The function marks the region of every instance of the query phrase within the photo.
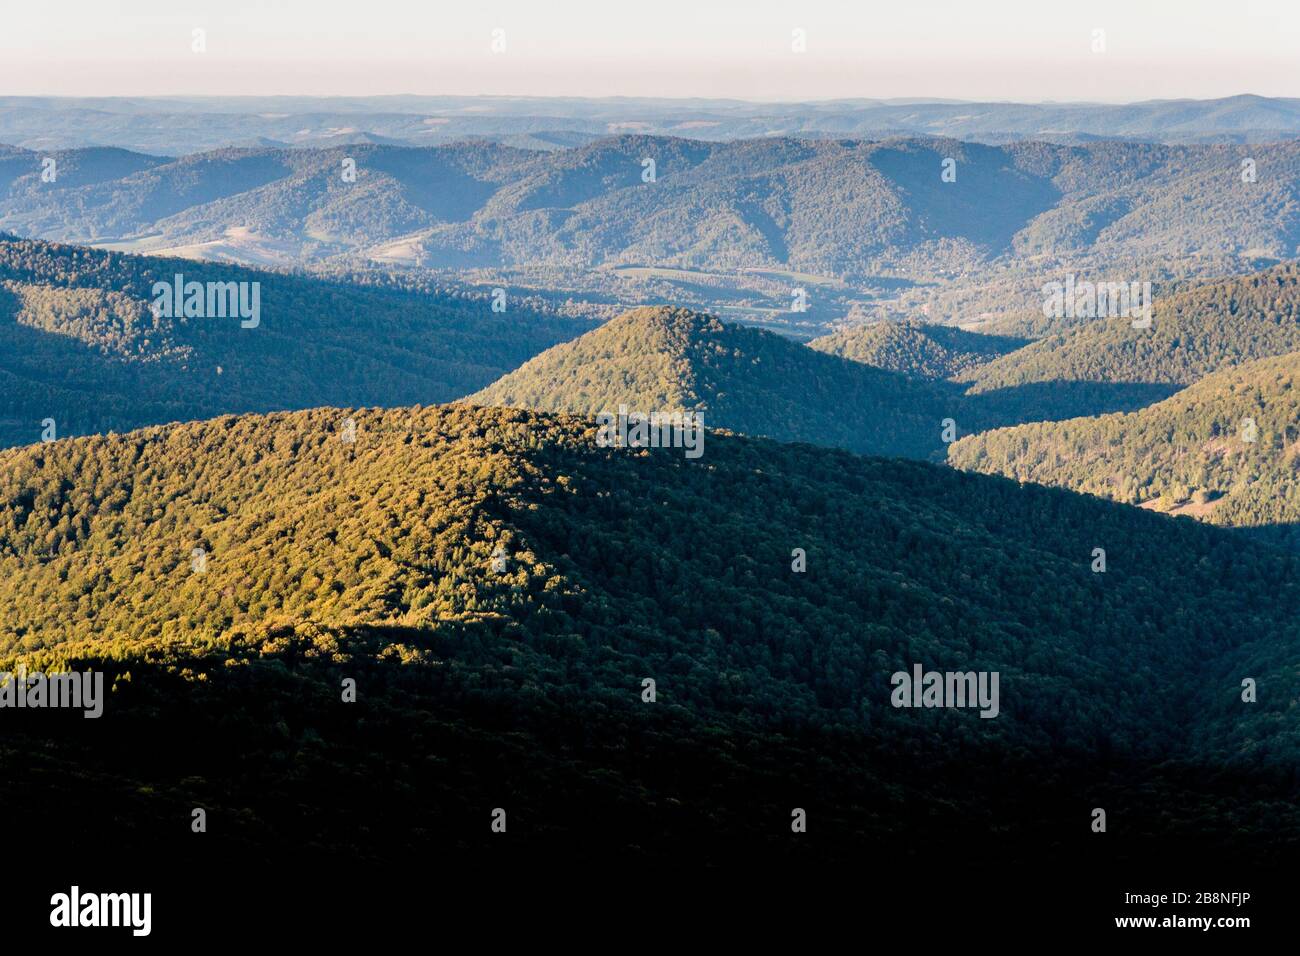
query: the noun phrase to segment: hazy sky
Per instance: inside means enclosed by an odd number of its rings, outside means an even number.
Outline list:
[[[1199,98],[1243,93],[1300,96],[1300,0],[883,0],[420,0],[211,0],[9,0],[0,9],[0,95],[318,94],[362,95],[387,93],[688,96],[781,99],[920,96],[1009,100]],[[192,30],[205,29],[207,52],[192,52]],[[795,29],[806,31],[806,53],[791,50]],[[1105,53],[1093,53],[1094,30],[1104,30]],[[505,51],[491,51],[495,29],[504,30]]]

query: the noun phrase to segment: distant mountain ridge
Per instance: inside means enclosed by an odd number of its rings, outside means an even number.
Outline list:
[[[910,270],[969,276],[993,263],[1081,261],[1103,266],[1146,259],[1291,258],[1300,248],[1300,141],[1241,147],[1095,143],[1073,147],[1026,141],[997,146],[943,139],[823,140],[780,138],[719,142],[625,134],[570,148],[539,152],[480,141],[420,149],[368,144],[309,150],[225,149],[172,160],[108,150],[51,155],[8,149],[0,157],[0,228],[53,240],[106,244],[130,251],[182,250],[187,255],[286,265],[345,260],[452,269],[509,268],[568,270],[643,264],[710,270],[769,269],[861,280]],[[54,158],[61,171],[55,183],[42,181],[43,158]],[[1256,181],[1242,182],[1242,162],[1255,162]],[[954,163],[955,181],[940,178],[948,160]]]
[[[1300,135],[1300,100],[1247,94],[1208,100],[1155,100],[1124,104],[979,102],[925,98],[832,100],[797,103],[763,103],[720,99],[404,96],[348,97],[170,97],[166,98],[0,97],[0,141],[42,150],[101,145],[174,155],[229,146],[257,137],[314,147],[343,135],[372,135],[419,147],[469,137],[505,138],[557,133],[590,139],[630,131],[656,135],[687,135],[716,141],[777,135],[811,137],[941,136],[988,142],[1052,138],[1080,142],[1112,138],[1174,143],[1270,141]]]

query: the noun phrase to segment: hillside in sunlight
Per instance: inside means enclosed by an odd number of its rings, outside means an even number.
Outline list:
[[[469,398],[469,402],[593,416],[602,412],[617,412],[621,404],[634,413],[683,409],[699,412],[706,425],[755,435],[845,448],[864,453],[923,458],[939,454],[943,419],[955,411],[954,390],[817,351],[778,334],[725,323],[714,317],[684,309],[661,307],[634,309],[575,340],[553,347]]]
[[[0,755],[25,767],[0,785],[5,807],[57,841],[150,859],[266,859],[293,847],[299,861],[465,859],[497,866],[545,852],[698,861],[851,861],[865,852],[964,848],[1016,860],[1082,858],[1090,806],[1110,806],[1115,832],[1089,859],[1137,859],[1157,845],[1206,860],[1230,846],[1258,861],[1293,854],[1300,837],[1288,705],[1300,595],[1297,558],[1209,527],[1082,496],[929,465],[710,432],[700,460],[672,451],[598,447],[589,421],[456,404],[442,408],[336,409],[235,417],[0,451],[0,665],[104,670],[109,693],[101,720],[29,711],[8,711]],[[914,666],[1001,674],[997,718],[966,709],[892,707],[890,674]],[[206,807],[211,828],[199,850],[169,836],[168,819],[184,831],[192,807]],[[492,842],[489,811],[507,808],[512,839]],[[816,826],[791,841],[791,807],[805,807]],[[1268,691],[1248,707],[1238,697],[1243,674]],[[1107,573],[1092,570],[1094,547],[1107,549]]]

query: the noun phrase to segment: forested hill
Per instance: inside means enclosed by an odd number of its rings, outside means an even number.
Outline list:
[[[189,822],[189,807],[207,807],[211,846],[279,844],[370,859],[381,846],[409,847],[414,859],[489,846],[488,809],[504,805],[525,848],[551,837],[571,854],[595,847],[695,859],[767,854],[850,859],[868,845],[945,849],[986,838],[1011,857],[1086,833],[1090,806],[1110,806],[1118,851],[1147,836],[1188,837],[1198,849],[1227,835],[1254,853],[1293,852],[1300,829],[1286,774],[1299,756],[1287,720],[1300,601],[1300,560],[1211,528],[1082,496],[929,465],[711,433],[699,461],[674,451],[598,448],[591,423],[528,412],[456,406],[384,410],[324,410],[236,417],[0,451],[0,665],[97,667],[109,671],[104,720],[71,719],[56,738],[32,712],[10,713],[3,745],[28,754],[23,780],[5,783],[8,811],[90,840],[104,827],[120,853],[151,843],[180,852],[161,818]],[[964,709],[913,710],[890,707],[890,674],[913,667],[1000,672],[1000,714],[993,720]],[[809,843],[790,844],[790,808],[809,807]],[[1270,810],[1223,820],[1216,799],[1230,784],[1234,806]],[[1259,704],[1240,702],[1242,677],[1259,679]],[[345,679],[356,681],[356,703],[341,702]],[[1107,551],[1106,572],[1093,571],[1096,547]]]
[[[1226,525],[1251,528],[1274,541],[1300,548],[1300,351],[1229,368],[1213,374],[1162,402],[1133,413],[1032,424],[965,437],[949,447],[949,460],[954,466],[1081,491]]]
[[[852,327],[814,339],[807,344],[811,348],[873,366],[918,377],[944,379],[966,372],[1026,345],[1028,340],[966,331],[955,327],[911,321],[890,322],[884,321]]]
[[[1150,329],[1133,328],[1131,318],[1093,319],[1074,330],[1047,337],[959,376],[974,394],[1013,397],[1016,390],[1032,400],[1024,405],[1022,420],[1048,419],[1133,410],[1146,405],[1227,366],[1300,350],[1300,266],[1290,264],[1259,273],[1201,285],[1156,301]]]
[[[0,236],[0,446],[41,441],[44,420],[53,419],[58,437],[231,413],[337,404],[393,405],[453,400],[480,388],[540,351],[591,328],[587,322],[544,316],[507,304],[507,313],[493,313],[490,300],[357,286],[220,264],[132,256]],[[256,327],[242,328],[240,317],[183,319],[153,315],[153,283],[171,282],[178,273],[188,282],[258,283],[261,313]]]
[[[681,409],[700,411],[706,425],[767,437],[841,447],[859,452],[924,458],[940,451],[944,417],[959,416],[956,390],[824,354],[776,334],[722,322],[718,318],[681,309],[658,307],[635,309],[576,340],[552,348],[467,400],[475,403],[590,415],[617,411],[620,405],[640,413]]]

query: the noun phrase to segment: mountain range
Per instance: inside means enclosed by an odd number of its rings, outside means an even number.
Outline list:
[[[368,285],[211,263],[133,256],[28,240],[0,239],[0,335],[9,343],[0,360],[0,445],[245,412],[327,406],[430,404],[455,400],[591,416],[624,407],[633,412],[696,411],[710,428],[881,454],[941,461],[945,442],[1009,426],[1145,409],[1213,373],[1254,359],[1300,351],[1300,279],[1293,265],[1199,285],[1157,300],[1151,329],[1136,329],[1125,319],[1096,319],[1032,342],[920,323],[877,323],[846,329],[805,345],[779,334],[729,323],[692,310],[668,307],[636,308],[602,325],[545,311],[515,298],[498,314],[488,293],[429,292],[378,282]],[[153,283],[173,283],[176,273],[190,281],[259,284],[262,309],[258,328],[244,328],[238,319],[188,319],[153,315]]]
[[[290,861],[329,873],[344,865],[482,866],[496,874],[537,858],[785,867],[952,854],[1005,861],[1031,874],[1047,859],[1125,871],[1152,857],[1221,867],[1287,862],[1300,844],[1291,707],[1300,595],[1299,274],[1294,264],[1177,286],[1157,296],[1150,326],[1086,317],[1014,336],[914,321],[850,326],[808,342],[671,305],[630,309],[600,325],[509,291],[441,289],[377,273],[340,278],[0,236],[0,444],[0,498],[0,668],[104,673],[105,722],[68,714],[55,733],[36,711],[8,713],[0,757],[24,764],[0,792],[7,809],[63,851],[223,868]],[[219,195],[203,159],[147,164],[116,154],[77,156],[79,175],[148,179],[120,208],[187,210],[181,200]],[[708,427],[698,459],[669,448],[608,448],[593,417],[623,406],[632,412],[696,411]],[[501,183],[482,206],[548,217],[557,202],[615,194],[596,161]],[[892,689],[916,670],[999,678],[995,720],[969,707],[898,707]],[[260,289],[256,323],[159,309],[175,277]],[[444,151],[474,183],[537,162],[534,153],[481,144]],[[468,186],[421,200],[453,216],[478,206]],[[198,807],[213,827],[199,848],[175,839]],[[230,153],[230,180],[257,169],[264,153]],[[1096,807],[1111,815],[1105,844],[1088,827]],[[487,820],[507,813],[511,840],[497,840]],[[357,216],[405,215],[375,198]],[[813,826],[792,842],[791,814],[803,811]]]
[[[369,97],[0,97],[0,141],[39,150],[108,146],[174,155],[237,145],[317,146],[362,141],[421,146],[474,137],[552,147],[628,132],[722,140],[786,135],[807,138],[882,137],[892,135],[930,135],[998,143],[1020,138],[1084,142],[1100,138],[1171,142],[1250,142],[1294,138],[1300,131],[1300,100],[1250,95],[1208,99],[1157,100],[1124,104],[975,102],[952,99],[850,99],[818,102],[766,103],[719,99],[403,96]]]
[[[1085,269],[1097,281],[1147,279],[1142,262],[1172,262],[1222,270],[1221,262],[1266,263],[1294,256],[1300,247],[1300,142],[1251,146],[1172,146],[1107,142],[1068,146],[1026,141],[996,146],[942,139],[802,140],[783,137],[722,142],[625,134],[547,153],[484,142],[417,148],[366,144],[325,149],[225,149],[173,159],[99,148],[49,154],[8,148],[0,152],[0,227],[29,237],[272,265],[346,262],[458,270],[508,268],[558,273],[639,266],[732,273],[775,269],[792,288],[820,276],[869,285],[885,276],[988,281],[988,268]],[[1031,274],[1017,299],[1036,300],[1039,282]],[[43,180],[44,159],[53,160],[56,178]]]

